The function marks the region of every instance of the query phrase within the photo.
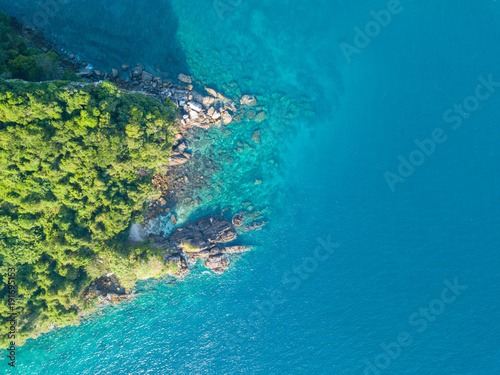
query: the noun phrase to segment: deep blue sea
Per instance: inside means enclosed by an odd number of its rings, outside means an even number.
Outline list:
[[[238,142],[247,143],[256,127],[260,129],[262,142],[236,154],[232,163],[222,161],[222,169],[213,179],[212,200],[197,209],[191,207],[179,212],[180,221],[244,203],[265,212],[269,223],[262,231],[250,232],[242,239],[256,247],[233,263],[227,273],[218,277],[199,268],[181,282],[151,281],[140,283],[140,293],[132,302],[110,307],[86,319],[78,326],[57,329],[19,348],[16,374],[112,374],[252,374],[279,375],[347,374],[500,375],[500,195],[500,1],[333,0],[123,0],[36,2],[29,0],[0,0],[1,9],[44,27],[60,45],[101,70],[139,63],[165,77],[187,72],[208,86],[223,91],[235,81],[243,94],[257,95],[269,104],[270,116],[266,122],[233,124],[229,136],[214,129],[206,133],[214,147],[200,148],[200,152],[232,152]]]

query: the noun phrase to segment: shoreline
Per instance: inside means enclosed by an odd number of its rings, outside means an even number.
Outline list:
[[[135,247],[145,243],[163,252],[163,262],[167,267],[169,275],[178,278],[182,278],[201,261],[203,266],[212,272],[220,274],[227,270],[233,256],[251,250],[249,248],[235,243],[239,232],[260,229],[265,225],[266,221],[253,221],[252,216],[235,210],[229,219],[223,219],[232,208],[228,207],[215,217],[211,215],[178,225],[175,211],[184,203],[193,192],[200,191],[209,183],[198,172],[201,168],[213,174],[217,168],[211,161],[197,168],[191,168],[189,161],[196,160],[200,154],[193,154],[190,145],[193,140],[202,138],[204,132],[213,127],[220,128],[249,119],[259,123],[267,119],[267,108],[259,105],[255,97],[247,95],[232,99],[208,87],[201,88],[193,78],[179,73],[176,83],[156,77],[142,68],[139,64],[134,68],[122,67],[122,71],[128,73],[130,80],[124,80],[119,77],[117,69],[113,69],[110,73],[103,73],[90,67],[87,63],[78,62],[75,55],[66,56],[44,33],[21,25],[14,17],[12,27],[32,47],[45,52],[55,52],[60,58],[59,78],[70,73],[81,78],[77,81],[62,79],[75,86],[100,85],[107,80],[116,86],[122,92],[145,95],[156,98],[165,106],[176,107],[178,132],[174,136],[168,169],[164,174],[156,173],[150,183],[162,193],[158,199],[147,201],[147,208],[143,215],[145,224],[152,223],[162,217],[168,217],[173,230],[170,236],[163,238],[164,232],[151,234],[141,242],[125,241],[127,245]],[[79,296],[89,302],[93,299],[92,307],[83,310],[76,305],[79,319],[95,310],[100,305],[113,304],[128,300],[135,295],[135,283],[141,279],[136,279],[133,286],[128,290],[113,272],[92,280]],[[33,333],[32,338],[60,326],[53,322],[48,328]],[[191,205],[200,204],[198,197],[197,201],[191,200]]]

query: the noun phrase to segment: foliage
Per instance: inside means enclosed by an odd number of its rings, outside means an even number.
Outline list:
[[[12,19],[8,16],[0,12],[0,77],[5,78],[17,78],[29,81],[38,81],[55,79],[59,73],[59,57],[53,52],[44,53],[37,49],[29,48],[25,40],[12,27]]]
[[[83,290],[100,272],[108,269],[125,278],[130,285],[136,279],[164,272],[161,257],[147,249],[134,250],[120,243],[132,221],[141,216],[147,199],[153,199],[158,193],[151,183],[152,175],[168,164],[175,126],[173,109],[164,106],[156,99],[141,94],[123,93],[110,83],[84,85],[59,81],[40,84],[0,80],[0,272],[3,278],[0,288],[0,324],[6,333],[8,309],[7,268],[13,266],[17,268],[16,282],[18,289],[17,305],[21,314],[18,329],[17,343],[54,323],[61,325],[76,321],[79,311],[86,308],[86,302],[81,296]],[[105,259],[101,269],[95,265],[95,259]],[[6,336],[1,336],[0,345],[5,345]]]
[[[108,251],[102,253],[94,258],[90,264],[86,268],[87,272],[92,278],[96,278],[108,273],[114,273],[120,281],[120,285],[128,289],[133,287],[137,280],[152,278],[158,278],[163,275],[168,274],[175,274],[178,270],[178,265],[174,263],[165,263],[163,260],[163,250],[153,248],[146,242],[134,247],[120,242],[114,242]]]

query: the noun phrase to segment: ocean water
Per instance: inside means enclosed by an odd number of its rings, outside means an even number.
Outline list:
[[[183,281],[151,281],[140,283],[140,293],[132,302],[110,307],[84,320],[79,326],[61,328],[30,341],[18,351],[19,362],[14,374],[257,374],[500,374],[500,310],[499,199],[500,83],[500,4],[495,1],[400,1],[349,1],[329,0],[249,1],[142,0],[61,2],[51,9],[27,0],[0,0],[1,9],[39,24],[65,48],[102,70],[138,62],[166,77],[182,72],[191,74],[203,84],[225,91],[256,95],[268,107],[269,119],[259,124],[250,121],[208,131],[192,150],[218,162],[210,182],[200,194],[204,204],[179,208],[180,222],[229,206],[252,213],[269,221],[262,231],[244,233],[242,240],[255,245],[254,251],[235,259],[228,272],[218,277],[199,268]],[[394,11],[389,19],[384,12],[377,27],[373,14],[389,7]],[[367,30],[373,36],[359,39],[354,53],[356,29]],[[261,143],[250,140],[255,130],[260,130]],[[402,160],[413,160],[414,168]]]

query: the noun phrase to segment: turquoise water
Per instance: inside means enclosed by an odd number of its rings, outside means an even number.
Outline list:
[[[141,293],[133,302],[111,307],[75,327],[62,328],[29,342],[19,350],[18,374],[488,374],[500,374],[500,300],[498,192],[500,89],[478,91],[483,98],[458,129],[442,115],[457,102],[472,108],[480,76],[500,81],[499,3],[492,1],[401,1],[402,10],[347,62],[339,43],[353,44],[355,26],[363,29],[373,17],[369,11],[387,8],[388,1],[237,1],[221,18],[211,1],[87,1],[61,3],[44,26],[64,46],[101,69],[138,62],[167,76],[182,71],[219,90],[230,90],[234,80],[243,93],[260,95],[270,111],[268,122],[233,124],[223,131],[208,131],[214,150],[202,142],[195,147],[205,156],[221,159],[212,183],[203,193],[203,206],[183,208],[181,221],[228,206],[253,208],[270,222],[263,231],[246,233],[244,240],[257,245],[254,251],[236,260],[228,272],[220,277],[198,270],[181,282],[170,284],[163,281],[142,283]],[[399,155],[420,165],[390,189],[384,173],[398,173]],[[30,19],[40,10],[25,0],[15,2],[0,0],[3,9]],[[433,136],[440,141],[428,155],[415,153],[416,142]],[[263,142],[254,145],[249,137],[259,127]],[[220,156],[242,147],[231,162]],[[468,288],[449,290],[455,282]],[[329,236],[331,246],[321,250]],[[391,344],[399,339],[404,346]],[[316,116],[304,114],[312,109]]]

